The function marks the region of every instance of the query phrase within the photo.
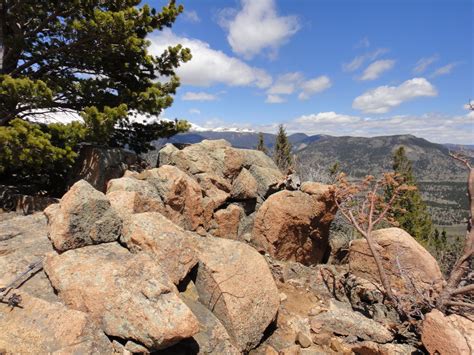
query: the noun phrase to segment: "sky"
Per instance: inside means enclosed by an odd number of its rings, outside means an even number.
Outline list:
[[[474,98],[473,41],[473,1],[467,0],[177,0],[186,8],[171,28],[153,33],[150,37],[152,54],[160,55],[168,45],[181,44],[191,49],[193,59],[176,70],[182,84],[176,95],[173,106],[164,112],[164,117],[185,119],[204,128],[237,127],[272,133],[276,131],[278,124],[284,124],[289,133],[365,136],[412,134],[439,143],[474,144],[474,112],[467,111],[467,103]],[[163,1],[147,0],[152,7],[161,8]]]

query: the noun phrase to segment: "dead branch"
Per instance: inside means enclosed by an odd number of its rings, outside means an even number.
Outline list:
[[[474,285],[470,285],[458,288],[459,285],[463,277],[469,270],[471,259],[474,253],[474,230],[473,226],[474,206],[474,170],[471,165],[469,159],[459,154],[450,152],[450,156],[461,163],[468,168],[469,172],[467,182],[467,186],[470,210],[470,214],[468,219],[466,236],[462,254],[456,263],[449,277],[446,285],[437,301],[436,308],[445,313],[447,306],[456,306],[456,301],[450,301],[451,297],[455,295],[465,294],[470,292],[474,289]]]
[[[402,308],[400,303],[394,294],[388,277],[382,262],[381,256],[377,249],[378,245],[377,241],[373,239],[372,232],[379,223],[386,219],[395,202],[402,192],[411,188],[397,181],[396,174],[384,174],[383,178],[376,180],[371,176],[367,176],[362,182],[355,184],[349,183],[344,174],[341,174],[337,181],[337,187],[335,193],[335,198],[338,209],[347,220],[366,240],[372,256],[374,259],[381,282],[388,300],[395,306],[400,316],[406,318],[406,313]],[[384,199],[379,195],[381,188],[392,188],[393,194],[388,202],[384,202]]]

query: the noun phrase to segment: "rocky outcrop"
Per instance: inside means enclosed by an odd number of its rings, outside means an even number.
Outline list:
[[[225,229],[219,228],[222,224],[222,218],[225,213],[219,211],[228,208],[229,204],[236,202],[240,202],[246,205],[245,213],[241,215],[237,225],[240,224],[256,211],[265,198],[279,189],[279,185],[283,180],[283,176],[270,157],[259,151],[232,148],[229,143],[223,140],[205,141],[179,149],[169,143],[159,151],[159,162],[160,168],[171,165],[176,167],[179,171],[184,172],[200,186],[203,198],[201,205],[204,211],[202,225],[204,230],[220,237],[244,240],[242,232],[235,235],[236,225],[231,228],[232,232],[228,236],[222,234],[224,230],[229,230],[229,221]],[[197,228],[192,229],[180,223],[185,229],[198,230]]]
[[[138,164],[139,160],[136,154],[132,152],[117,148],[107,148],[99,146],[89,145],[82,145],[78,156],[70,174],[68,186],[71,186],[82,179],[90,183],[93,187],[102,192],[106,192],[107,183],[109,180],[122,177],[125,171],[129,168]]]
[[[21,299],[21,307],[10,308],[6,303],[0,303],[0,353],[13,354],[99,354],[112,353],[113,349],[108,339],[102,331],[91,323],[86,313],[69,309],[59,302],[50,303],[44,300],[30,296],[27,292],[15,291]]]
[[[326,188],[319,193],[311,195],[300,191],[281,191],[270,196],[263,204],[256,214],[255,223],[253,230],[253,242],[274,257],[281,260],[294,260],[306,264],[313,264],[321,262],[327,258],[329,245],[329,228],[335,213],[335,201],[327,192],[330,187],[326,185]]]
[[[195,282],[200,302],[213,312],[222,323],[233,340],[240,350],[248,350],[257,345],[263,333],[275,317],[279,306],[279,293],[264,258],[251,247],[240,242],[218,238],[208,237],[206,238],[194,238],[195,247],[198,253],[199,265]]]
[[[119,238],[122,225],[122,220],[111,206],[110,202],[103,193],[99,192],[84,180],[80,180],[62,197],[59,203],[51,205],[44,211],[48,219],[49,236],[56,250],[63,251],[89,245],[115,241]]]
[[[454,314],[446,316],[436,309],[427,314],[422,326],[422,335],[421,339],[423,344],[430,354],[451,355],[467,355],[472,354],[474,347],[474,322],[470,320],[466,317],[462,317]]]
[[[430,293],[439,291],[443,281],[443,277],[436,261],[427,250],[422,247],[418,242],[402,229],[396,228],[388,228],[375,231],[373,235],[374,240],[378,243],[377,247],[382,257],[384,268],[390,280],[392,287],[396,292],[405,294]],[[358,239],[351,242],[348,259],[351,272],[358,276],[362,277],[375,282],[380,283],[378,271],[365,239]]]
[[[190,337],[199,332],[199,323],[191,311],[179,298],[174,285],[158,264],[147,253],[132,254],[126,249],[116,244],[103,244],[68,251],[60,255],[49,255],[44,263],[45,270],[53,286],[67,306],[73,309],[87,312],[91,318],[107,335],[133,341],[150,349],[160,349],[172,345],[182,339]]]
[[[231,148],[225,141],[206,142],[180,149],[168,145],[160,151],[161,166],[141,173],[126,172],[124,177],[110,180],[105,196],[83,181],[79,182],[58,203],[47,210],[52,246],[46,235],[46,219],[41,215],[0,221],[0,268],[7,271],[0,275],[0,288],[8,284],[37,260],[45,257],[44,272],[35,269],[29,278],[9,291],[21,295],[18,307],[3,296],[0,305],[0,353],[50,353],[113,353],[164,353],[251,354],[378,353],[385,354],[411,351],[412,347],[394,343],[392,310],[374,282],[349,274],[349,265],[317,265],[328,256],[328,229],[335,213],[332,186],[315,183],[289,186],[269,157],[259,152]],[[22,344],[14,343],[16,333],[21,333]]]

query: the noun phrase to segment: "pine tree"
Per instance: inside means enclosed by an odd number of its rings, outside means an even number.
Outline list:
[[[280,170],[286,172],[287,169],[292,165],[292,161],[291,150],[292,149],[291,144],[288,139],[284,126],[280,123],[275,143],[274,151],[273,155],[273,159]]]
[[[179,121],[148,124],[132,123],[129,118],[131,112],[150,116],[159,114],[173,103],[173,97],[180,82],[174,71],[182,63],[191,59],[190,50],[179,45],[169,47],[159,56],[151,55],[148,50],[150,43],[147,37],[151,32],[171,26],[184,8],[172,0],[158,11],[146,4],[141,5],[141,0],[60,0],[2,0],[0,7],[0,179],[25,176],[31,181],[37,180],[31,173],[41,173],[43,177],[58,173],[57,169],[69,166],[75,158],[76,143],[85,141],[103,145],[120,146],[127,145],[139,152],[149,150],[151,140],[185,131],[190,127],[186,121]],[[58,126],[33,124],[31,120],[35,115],[52,113],[70,111],[81,113],[84,123]]]
[[[261,151],[266,154],[268,153],[268,151],[266,147],[264,142],[264,138],[263,133],[260,132],[258,138],[257,150]]]
[[[394,207],[393,212],[393,217],[399,224],[401,228],[405,230],[416,239],[420,242],[426,245],[429,241],[433,232],[433,224],[425,204],[418,189],[405,191],[400,197]],[[407,158],[404,147],[402,146],[395,151],[393,158],[393,169],[396,174],[402,178],[405,184],[415,186],[417,183],[414,175],[411,161]],[[392,195],[392,190],[386,189],[386,199],[389,200]]]

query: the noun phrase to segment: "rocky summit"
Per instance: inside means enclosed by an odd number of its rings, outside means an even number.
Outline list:
[[[179,149],[168,144],[159,151],[158,167],[138,172],[126,171],[122,177],[111,179],[101,192],[84,180],[77,181],[61,199],[43,212],[27,216],[0,214],[0,354],[30,353],[35,354],[246,354],[408,354],[420,351],[445,354],[468,354],[473,348],[473,321],[433,310],[424,321],[421,339],[416,339],[410,329],[400,330],[401,323],[394,309],[384,300],[373,260],[369,257],[367,243],[362,238],[351,242],[345,259],[335,264],[327,264],[331,254],[330,227],[337,211],[332,186],[314,182],[305,182],[293,189],[270,158],[260,151],[233,148],[225,140],[205,141]],[[436,261],[408,234],[400,228],[381,229],[374,234],[396,295],[402,298],[409,287],[421,292],[436,292],[444,280]]]

